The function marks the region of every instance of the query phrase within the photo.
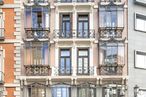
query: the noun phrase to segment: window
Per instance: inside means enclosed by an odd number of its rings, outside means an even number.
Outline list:
[[[0,50],[0,83],[3,83],[4,79],[3,68],[3,58],[4,58],[3,54],[3,50]]]
[[[123,7],[116,6],[112,6],[108,5],[110,6],[100,6],[99,11],[99,27],[123,27],[124,23],[123,25],[123,15],[124,17],[123,9],[124,11]]]
[[[3,13],[0,13],[0,38],[4,38],[4,20]]]
[[[80,88],[78,88],[78,97],[95,97],[95,89],[94,88],[84,87],[85,88],[82,87]]]
[[[135,51],[135,55],[136,59],[134,60],[136,60],[135,65],[135,67],[139,68],[143,68],[146,69],[146,53],[144,52],[139,51]]]
[[[124,63],[124,44],[122,43],[108,43],[104,42],[106,43],[100,43],[100,52],[99,50],[100,54],[100,64],[103,65],[107,65],[118,64],[123,65]]]
[[[77,72],[79,74],[89,74],[89,53],[88,49],[78,49],[78,60],[77,69],[78,67]]]
[[[28,93],[29,97],[46,97],[46,87],[43,85],[35,83],[36,84],[29,85],[28,88]]]
[[[89,38],[89,19],[88,15],[78,15],[78,25],[77,30],[78,28],[77,33],[77,37],[82,38]]]
[[[58,0],[58,2],[62,2],[63,3],[68,2],[72,2],[72,0]]]
[[[71,88],[70,87],[62,86],[55,86],[57,87],[53,87],[52,90],[52,97],[71,97]]]
[[[109,87],[111,88],[104,87],[102,91],[103,91],[103,97],[121,97],[120,93],[121,91],[121,89],[116,87]]]
[[[138,14],[136,14],[136,18],[135,22],[136,24],[135,25],[135,29],[141,31],[146,31],[146,16]]]
[[[24,57],[25,61],[24,59],[24,64],[27,65],[49,65],[48,62],[48,57],[49,59],[48,52],[49,49],[48,48],[48,43],[46,42],[30,42],[25,44]]]
[[[88,2],[90,0],[77,0],[77,2]]]
[[[71,14],[61,14],[62,19],[61,20],[61,28],[60,39],[61,37],[64,38],[70,38],[72,36],[71,33],[72,35],[71,30]]]
[[[49,26],[49,11],[47,7],[26,7],[25,12],[25,18],[26,22],[25,23],[25,28],[48,28]]]
[[[65,75],[63,74],[67,75],[65,74],[71,74],[71,53],[70,49],[61,49],[60,52],[60,60],[59,64],[60,62],[59,67],[59,74]]]
[[[145,97],[146,95],[146,90],[144,89],[139,89],[139,91],[137,95],[137,97]]]

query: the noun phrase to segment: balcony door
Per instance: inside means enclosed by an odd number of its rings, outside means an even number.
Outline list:
[[[70,75],[71,73],[71,53],[70,49],[61,49],[60,52],[60,60],[59,64],[60,62],[59,67],[59,74],[62,75]]]
[[[83,75],[81,74],[85,75],[83,74],[89,74],[89,54],[88,49],[78,49],[78,61],[77,72],[80,76],[80,74]]]
[[[70,38],[72,36],[71,33],[71,14],[64,14],[66,15],[62,14],[61,15],[62,19],[61,20],[61,28],[60,39],[61,37],[64,38]]]
[[[80,38],[88,38],[89,36],[89,19],[88,15],[78,15],[78,25],[77,30],[78,28],[77,33],[77,37]]]

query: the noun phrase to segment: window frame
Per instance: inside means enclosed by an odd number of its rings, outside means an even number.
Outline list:
[[[135,12],[134,15],[134,30],[137,31],[146,33],[146,28],[144,32],[144,30],[137,29],[137,19],[137,15],[139,18],[138,19],[143,20],[145,21],[145,25],[146,23],[146,14],[142,14],[142,13]]]
[[[96,88],[93,88],[89,86],[90,87],[86,86],[84,87],[77,87],[77,97],[80,97],[79,93],[80,89],[82,90],[83,89],[87,89],[85,91],[89,93],[90,93],[90,89],[92,89],[94,93],[93,92],[94,96],[95,97],[96,97]],[[88,95],[86,96],[87,97],[88,97]],[[87,94],[86,92],[85,96],[86,94]],[[82,96],[83,96],[83,95],[82,94]],[[91,96],[91,95],[90,94],[90,96]]]
[[[90,14],[88,13],[77,13],[77,33],[76,33],[78,38],[89,38],[90,34],[89,29],[90,31]],[[79,28],[79,24],[81,21],[83,26],[84,23],[87,22],[88,24],[88,28],[87,29],[83,29],[84,28],[82,25],[82,28],[82,30],[86,30],[84,31],[88,30],[88,31],[86,36],[82,35],[81,36],[78,34],[80,29]],[[81,16],[87,16],[88,20],[84,20],[83,22],[83,20],[79,20],[80,15]],[[83,33],[84,32],[82,32],[82,33]]]
[[[24,46],[24,65],[49,65],[49,56],[46,56],[46,52],[45,54],[46,51],[46,49],[48,54],[47,55],[49,54],[49,46],[48,42],[26,42]],[[45,52],[43,52],[43,50],[46,43],[47,45],[47,49],[45,48]],[[25,58],[28,56],[29,56],[29,59]],[[27,53],[30,52],[31,51],[31,53]],[[30,60],[30,62],[27,61]],[[41,63],[40,61],[41,59]]]
[[[90,64],[89,66],[90,62],[90,54],[89,56],[90,52],[89,54],[89,48],[77,48],[77,74],[80,75],[86,75],[90,74],[90,70],[89,72],[90,68]],[[84,64],[82,63],[82,71],[83,69],[82,73],[79,73],[78,69],[79,67],[79,58],[82,58],[82,62],[83,60],[84,58],[88,58],[87,62],[88,60],[88,69],[87,67],[88,71],[87,73],[84,73]],[[79,52],[80,50],[83,51],[87,51],[87,54],[89,55],[85,56],[79,56]]]
[[[108,5],[106,6],[100,6],[99,9],[99,27],[102,28],[107,28],[105,27],[112,28],[118,28],[116,27],[120,28],[123,28],[124,26],[124,7],[122,6],[110,5],[112,6]],[[116,22],[115,26],[112,27],[112,21],[110,21],[110,25],[108,27],[106,23],[102,24],[103,22],[102,23],[103,19],[101,20],[100,21],[101,16],[100,18],[100,12],[103,13],[105,13],[107,18],[107,13],[107,12],[111,11],[110,14],[110,18],[112,18],[113,14],[112,16],[113,13],[111,12],[115,12],[116,14],[116,20],[115,18]],[[119,21],[119,18],[117,17],[122,17],[122,19],[123,20]],[[120,13],[118,12],[122,12],[122,16],[118,14]],[[107,19],[106,17],[106,21],[107,23]],[[107,8],[110,7],[110,9]],[[117,9],[118,8],[120,9]]]
[[[106,47],[106,52],[108,50],[107,48],[109,48],[109,47],[116,47],[117,50],[116,55],[117,55],[116,61],[117,65],[124,65],[125,64],[125,46],[124,43],[121,42],[101,42],[101,43],[99,43],[99,52],[101,52],[102,49],[102,47]],[[111,63],[111,64],[104,64],[107,63],[105,62],[106,56],[103,56],[103,58],[102,57],[100,57],[101,53],[99,53],[99,63],[100,65],[108,66],[108,65],[113,65],[114,63]],[[123,63],[122,62],[119,62],[119,58],[118,57],[121,54],[119,53],[119,49],[121,47],[123,48],[123,52],[124,52],[124,54],[123,55],[124,57],[123,57]],[[111,45],[109,46],[109,44]],[[103,60],[101,61],[101,60]],[[112,44],[112,45],[111,44]],[[111,50],[111,49],[110,50]],[[103,61],[103,62],[102,62]]]
[[[72,52],[71,48],[60,48],[59,51],[59,65],[58,63],[59,67],[58,65],[59,75],[71,75],[72,73]],[[60,65],[61,63],[61,58],[64,58],[65,58],[65,61],[67,57],[68,58],[70,58],[70,73],[67,73],[66,71],[67,67],[66,69],[66,64],[65,62],[65,67],[64,71],[65,69],[64,73],[61,73],[60,69],[62,69]],[[71,56],[66,56],[68,57],[64,56],[62,57],[61,54],[61,50],[65,51],[69,51],[70,55]]]
[[[60,21],[59,26],[59,37],[61,38],[69,38],[72,37],[72,13],[71,12],[69,13],[59,13],[60,18],[59,19],[59,23]],[[63,21],[63,16],[65,15],[69,15],[69,19],[68,22],[69,20],[70,26],[70,34],[69,32],[70,36],[68,37],[67,36],[66,34],[68,33],[64,33],[64,36],[62,35],[63,31],[63,22],[66,21],[64,22],[68,21],[66,20]],[[60,32],[61,32],[61,33],[60,34]]]
[[[138,67],[137,65],[137,52],[142,54],[138,54],[139,55],[144,55],[146,58],[146,52],[135,50],[134,53],[134,68],[139,69],[141,69],[146,70],[146,66],[145,68],[141,67]],[[145,65],[146,65],[146,64],[145,63]]]
[[[46,97],[47,97],[47,93],[46,95],[47,91],[46,88],[47,90],[47,86],[44,85],[39,83],[34,83],[32,84],[27,86],[28,93],[28,97],[32,97],[32,91],[33,93],[32,89],[37,89],[37,93],[35,90],[35,96],[39,93],[38,90],[41,89],[43,90],[45,95],[43,96]]]
[[[62,97],[62,88],[65,88],[67,90],[68,88],[69,92],[68,90],[69,94],[68,93],[69,97],[71,97],[71,87],[67,85],[56,85],[52,87],[52,93],[51,91],[52,97],[56,97],[52,94],[54,94],[53,91],[54,93],[54,89],[56,89],[56,94],[57,92],[58,87],[60,90],[61,88],[61,97]]]
[[[37,28],[40,28],[41,27],[42,28],[49,28],[50,26],[50,22],[49,18],[50,20],[49,9],[48,7],[26,7],[24,10],[24,16],[25,14],[24,18],[25,22],[24,20],[24,27],[27,28],[35,28],[33,29]],[[41,13],[42,18],[41,16],[42,25],[39,27],[38,25],[38,27],[34,27],[33,24],[34,24],[33,21],[33,14],[34,12],[38,12],[36,13],[41,12]],[[27,23],[28,25],[27,21],[28,23],[27,13],[28,12],[30,12],[30,20],[32,21],[28,22],[30,23],[28,27]],[[47,13],[48,15],[48,20],[46,20],[44,22],[44,17],[46,19],[46,16],[43,15]],[[32,10],[36,8],[40,8],[42,10],[40,11],[36,10],[38,11],[34,11]],[[46,23],[48,23],[47,27],[46,27]],[[37,17],[37,21],[38,23],[38,19]],[[37,23],[36,23],[37,25],[39,24]],[[47,12],[46,10],[47,8]]]

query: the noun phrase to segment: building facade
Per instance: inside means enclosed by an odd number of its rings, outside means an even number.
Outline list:
[[[128,46],[128,41],[127,37],[128,35],[127,24],[128,26],[127,19],[128,15],[127,6],[128,1],[124,0],[55,0],[50,1],[46,0],[12,0],[12,4],[6,4],[11,0],[5,0],[1,8],[3,11],[3,8],[7,7],[12,10],[6,14],[5,12],[4,31],[4,38],[1,42],[0,45],[5,43],[6,47],[2,46],[2,51],[4,48],[5,54],[4,58],[4,83],[1,84],[4,88],[2,95],[8,97],[127,97],[128,95],[127,87],[128,79],[127,77],[128,73],[128,62],[127,58]],[[10,48],[6,48],[10,43],[14,49]],[[15,55],[7,57],[13,59],[7,59],[6,54],[11,55]],[[13,25],[8,25],[10,21],[13,21]],[[6,35],[11,35],[12,39],[8,37],[7,39]],[[11,60],[14,62],[10,64],[7,60]],[[9,63],[10,65],[6,65],[5,61]],[[9,17],[14,15],[14,17],[9,19]],[[9,79],[13,76],[12,80]],[[7,30],[13,30],[8,32]],[[8,53],[11,51],[12,54]]]
[[[128,9],[129,7],[128,16],[128,23],[129,21],[128,30],[128,43],[129,41],[128,52],[129,50],[128,54],[129,54],[128,58],[129,70],[128,68],[129,74],[128,87],[129,97],[144,97],[146,94],[146,86],[145,82],[146,78],[143,76],[146,74],[145,69],[145,51],[146,53],[145,46],[146,48],[145,43],[146,39],[145,38],[146,36],[144,32],[146,31],[145,29],[146,25],[145,26],[146,20],[146,12],[145,1],[139,0],[129,0],[128,3]]]
[[[20,55],[21,45],[21,20],[20,22],[21,17],[21,13],[20,6],[21,2],[18,0],[0,0],[0,97],[17,97],[21,94],[16,92],[20,92],[20,82],[18,78],[19,75],[20,77],[21,65],[21,59]]]

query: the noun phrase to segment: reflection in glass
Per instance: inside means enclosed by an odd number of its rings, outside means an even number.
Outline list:
[[[108,64],[106,65],[111,64],[124,64],[124,44],[122,43],[100,43],[100,64]]]

